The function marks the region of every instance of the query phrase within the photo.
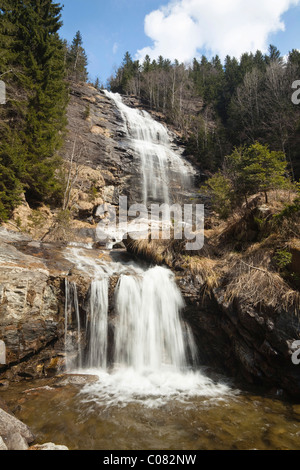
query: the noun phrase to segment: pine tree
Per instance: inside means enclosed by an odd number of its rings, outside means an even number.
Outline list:
[[[25,151],[22,140],[24,132],[24,116],[26,115],[27,103],[27,93],[22,84],[24,76],[22,68],[18,62],[17,42],[18,18],[21,8],[20,4],[15,1],[9,0],[1,0],[0,5],[0,79],[5,82],[6,92],[6,104],[0,105],[0,221],[6,220],[10,215],[15,206],[20,202],[20,198],[23,188],[21,181],[25,165]]]
[[[38,201],[46,199],[57,191],[55,173],[58,163],[56,152],[62,142],[62,131],[66,124],[65,112],[67,101],[67,90],[64,80],[65,76],[63,43],[57,34],[61,24],[60,20],[62,7],[51,0],[27,0],[22,11],[22,22],[19,31],[19,38],[21,47],[20,54],[20,61],[23,66],[25,77],[25,83],[29,90],[30,94],[26,119],[25,133],[26,157],[27,162],[24,180],[27,189],[26,193],[29,200]]]
[[[269,53],[269,54],[265,56],[266,63],[269,65],[269,64],[273,62],[277,62],[282,63],[282,59],[281,54],[277,47],[271,44],[270,43],[268,51]]]
[[[237,195],[239,194],[244,197],[247,203],[247,196],[260,192],[263,192],[265,196],[265,202],[268,203],[268,192],[271,190],[279,189],[288,187],[289,183],[287,176],[287,161],[284,153],[279,151],[270,151],[268,146],[256,142],[248,148],[243,148],[235,149],[231,155],[226,158],[227,168],[228,173],[231,179]]]
[[[80,31],[77,31],[71,45],[69,52],[67,61],[68,65],[68,77],[72,80],[79,82],[86,82],[88,77],[87,66],[88,62],[86,53],[83,47],[83,41],[82,36]]]
[[[58,35],[61,24],[60,19],[62,6],[50,0],[6,0],[2,3],[0,20],[6,25],[0,40],[6,46],[7,68],[12,69],[8,76],[8,104],[1,110],[4,118],[0,126],[0,137],[5,135],[5,139],[0,139],[0,164],[11,170],[5,173],[7,191],[16,188],[10,193],[16,195],[15,203],[17,203],[17,194],[23,187],[29,202],[38,203],[58,194],[58,189],[55,174],[58,163],[56,153],[62,142],[63,131],[66,124],[67,89],[65,82],[64,50],[63,43]],[[2,184],[0,197],[3,205],[9,208],[13,206],[5,195],[5,190]]]
[[[212,209],[223,219],[227,219],[232,211],[233,204],[234,200],[234,193],[232,183],[229,178],[224,175],[219,171],[208,179],[201,189],[202,190],[211,197]]]
[[[99,77],[96,77],[96,79],[94,83],[94,87],[98,90],[102,89],[101,88],[100,80]]]

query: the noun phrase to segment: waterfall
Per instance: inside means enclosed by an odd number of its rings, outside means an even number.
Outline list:
[[[86,338],[88,346],[85,350],[85,358],[79,361],[87,373],[98,374],[100,380],[94,384],[86,386],[82,393],[86,395],[85,401],[95,400],[106,404],[139,400],[152,406],[156,406],[173,397],[179,397],[181,401],[191,396],[202,395],[216,396],[223,393],[227,387],[217,386],[197,369],[197,350],[191,329],[183,320],[181,314],[184,307],[184,301],[171,270],[163,267],[144,267],[134,263],[116,262],[104,258],[87,247],[83,248],[73,246],[67,250],[65,255],[91,282],[86,313]],[[180,179],[191,176],[192,171],[179,155],[172,151],[167,129],[161,124],[152,119],[148,113],[130,108],[123,103],[120,95],[106,92],[107,96],[114,101],[122,116],[129,144],[139,158],[142,177],[142,198],[145,205],[150,202],[168,203],[171,198],[170,189],[175,176]],[[78,329],[80,324],[77,294],[74,284],[67,284],[66,293],[66,333],[70,311],[70,302],[72,302]],[[110,291],[113,277],[118,279],[114,292]],[[114,298],[113,305],[108,304]]]
[[[169,135],[165,126],[152,118],[149,113],[128,106],[123,103],[122,98],[119,94],[105,91],[106,96],[114,102],[118,109],[124,122],[125,132],[132,148],[135,154],[140,158],[140,162],[142,178],[142,202],[147,205],[148,201],[170,203],[170,185],[172,177],[177,181],[177,186],[186,186],[191,184],[191,176],[194,172],[191,165],[183,161],[182,157],[172,150]]]
[[[90,288],[89,303],[89,322],[87,322],[87,331],[89,339],[89,344],[87,362],[88,368],[101,368],[106,369],[107,365],[107,349],[108,317],[108,292],[109,282],[108,278],[103,278],[105,279],[93,281]]]
[[[110,318],[108,299],[112,298],[108,293],[110,276],[92,281],[89,295],[88,320],[87,332],[89,340],[83,373],[97,375],[99,380],[86,385],[79,393],[83,402],[92,404],[92,411],[95,403],[102,406],[119,405],[123,407],[128,403],[137,403],[151,408],[163,406],[171,400],[178,400],[182,403],[188,402],[196,396],[221,397],[230,390],[226,383],[216,382],[200,371],[197,362],[197,350],[190,327],[182,320],[181,313],[185,303],[176,284],[174,275],[169,269],[157,266],[147,269],[132,265],[120,265],[112,263],[110,267],[111,275],[120,275],[114,291],[113,314]],[[113,344],[109,345],[108,334],[110,321],[113,331]],[[95,260],[95,271],[99,273],[100,267],[99,260]],[[110,347],[110,364],[108,368],[107,353]],[[80,259],[85,256],[81,254],[78,258]],[[81,268],[85,269],[82,261]]]
[[[81,339],[81,326],[79,308],[78,296],[76,283],[65,280],[65,338],[66,368],[68,372],[75,368],[82,369],[83,367],[107,369],[107,341],[108,319],[108,290],[109,278],[105,278],[100,280],[94,280],[91,284],[89,293],[88,312],[86,323],[86,338],[88,345],[85,361],[83,365],[83,345]],[[74,323],[76,328],[76,338],[74,338]]]
[[[173,273],[169,269],[158,266],[147,270],[132,269],[124,273],[122,268],[114,294],[116,319],[114,323],[114,367],[130,368],[140,373],[161,371],[166,365],[176,371],[183,371],[191,365],[195,365],[197,353],[192,334],[188,326],[181,320],[181,311],[184,306],[184,301],[175,281]],[[71,352],[72,358],[74,354],[73,338],[67,328],[74,322],[77,330],[77,367],[107,370],[108,333],[109,313],[109,275],[98,279],[94,279],[89,289],[86,326],[86,335],[87,345],[84,362],[82,358],[81,332],[77,288],[75,283],[66,280],[65,327],[65,338],[66,352]],[[75,365],[74,361],[69,361],[69,369]]]
[[[65,281],[65,341],[66,363],[66,367],[69,371],[74,365],[74,361],[70,359],[70,352],[74,355],[74,344],[73,338],[68,332],[68,327],[73,324],[73,312],[75,316],[75,322],[77,326],[77,338],[74,340],[77,344],[77,365],[80,369],[82,366],[82,356],[81,333],[81,329],[79,307],[77,288],[76,284],[73,282],[70,283],[67,278]]]
[[[145,272],[143,276],[130,276],[122,275],[118,283],[116,293],[116,307],[118,314],[118,322],[116,328],[115,361],[118,365],[130,367],[139,372],[150,371],[160,371],[166,364],[179,371],[185,369],[188,365],[187,350],[194,347],[188,337],[185,342],[183,325],[180,319],[180,311],[184,305],[181,294],[175,283],[172,272],[162,267],[155,267]]]

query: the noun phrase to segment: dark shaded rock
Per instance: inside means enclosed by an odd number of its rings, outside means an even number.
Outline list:
[[[230,302],[225,301],[222,288],[215,290],[210,296],[202,297],[198,279],[191,283],[191,277],[188,273],[179,280],[186,302],[185,315],[192,327],[199,350],[199,355],[203,364],[211,365],[228,374],[239,379],[244,383],[259,385],[269,389],[282,389],[291,397],[299,399],[300,393],[300,367],[292,364],[293,342],[299,340],[299,320],[294,312],[283,310],[275,312],[270,308],[262,306],[258,309],[251,306],[251,298],[247,304],[237,298]],[[198,284],[198,289],[194,288]]]

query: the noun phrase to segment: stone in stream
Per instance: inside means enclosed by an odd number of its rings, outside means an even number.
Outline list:
[[[5,450],[26,450],[29,448],[29,444],[34,441],[35,437],[29,428],[23,423],[11,414],[7,413],[7,412],[0,408],[0,449],[1,447]]]

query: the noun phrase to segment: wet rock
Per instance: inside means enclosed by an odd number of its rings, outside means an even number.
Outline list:
[[[5,380],[18,380],[22,378],[38,378],[49,375],[54,369],[51,360],[60,356],[64,351],[64,320],[64,283],[65,273],[58,270],[53,274],[46,264],[45,257],[50,257],[51,247],[44,249],[43,244],[24,240],[20,242],[19,237],[6,231],[5,233],[8,243],[0,242],[0,340],[4,342],[5,348],[5,364],[0,364],[1,383],[5,384]],[[28,253],[19,250],[19,243],[22,243],[22,250],[25,245]],[[54,259],[56,247],[51,255]],[[0,239],[3,234],[3,229],[0,233]]]
[[[103,92],[99,92],[94,88],[87,85],[79,84],[72,84],[70,102],[68,108],[68,135],[63,152],[67,159],[70,154],[71,156],[75,138],[79,135],[84,139],[85,152],[88,157],[88,165],[93,170],[100,170],[101,174],[104,179],[104,184],[100,190],[100,194],[105,202],[109,202],[118,203],[117,199],[118,197],[117,188],[120,188],[123,195],[127,195],[132,201],[136,202],[139,192],[138,185],[136,181],[140,179],[140,173],[139,162],[133,160],[131,155],[127,151],[124,140],[124,135],[122,118],[111,101],[107,98]],[[89,119],[85,120],[83,117],[88,101],[89,105]],[[85,184],[86,178],[79,178],[81,183]],[[106,189],[106,184],[108,188],[113,184],[113,188]]]
[[[26,440],[20,433],[16,432],[11,434],[7,437],[4,438],[5,442],[6,445],[8,450],[14,450],[21,451],[28,450],[28,443]]]
[[[80,386],[97,382],[99,379],[99,377],[95,375],[85,375],[75,374],[72,374],[65,376],[55,381],[55,386],[62,387],[60,386],[64,387],[70,385],[78,385]]]

